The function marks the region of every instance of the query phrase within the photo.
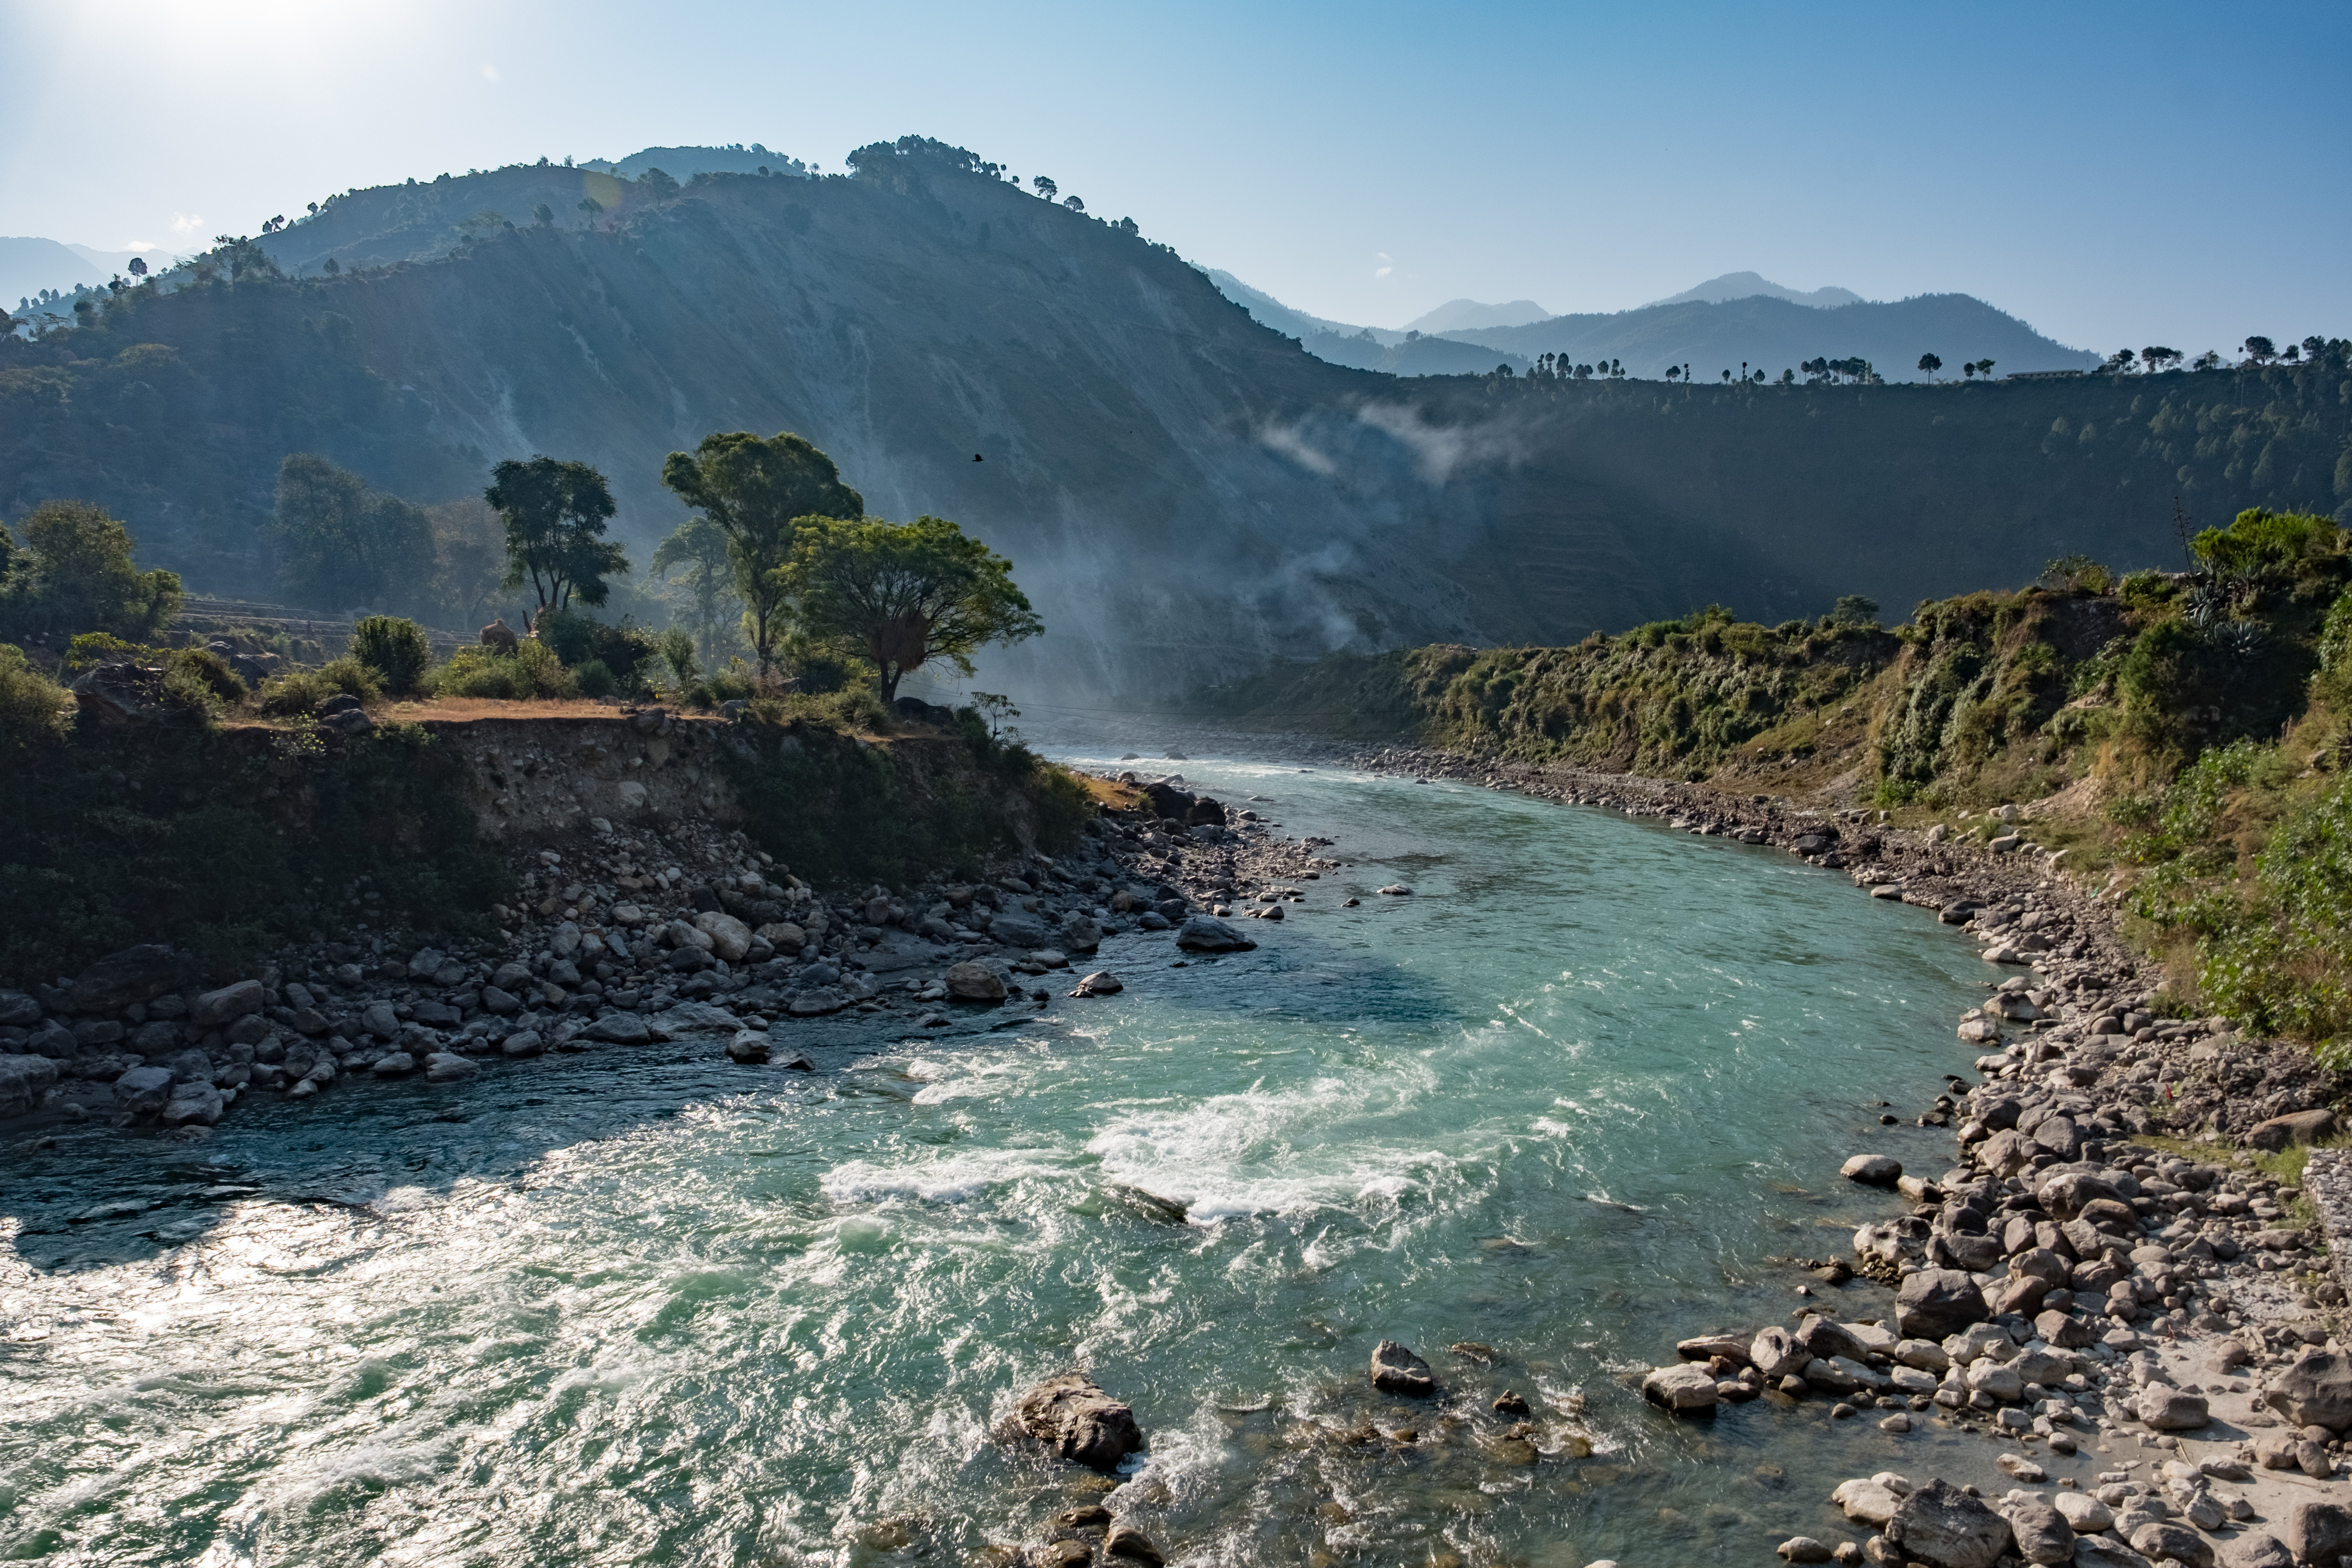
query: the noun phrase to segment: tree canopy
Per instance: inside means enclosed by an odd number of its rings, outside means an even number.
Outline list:
[[[278,551],[279,580],[290,601],[326,610],[384,606],[391,601],[408,603],[434,553],[432,528],[425,510],[387,492],[370,489],[365,480],[313,453],[288,455],[279,465],[270,537]]]
[[[988,644],[1011,644],[1039,634],[1044,626],[1012,578],[1012,563],[944,519],[924,516],[904,525],[879,521],[813,521],[803,529],[791,573],[803,625],[814,636],[841,638],[856,644],[876,668],[878,692],[886,703],[893,700],[903,675],[938,658],[967,676],[972,673],[971,655]]]
[[[505,587],[532,586],[540,610],[565,610],[575,595],[585,605],[602,605],[609,596],[607,578],[631,570],[622,547],[603,538],[615,507],[604,476],[586,463],[537,456],[528,460],[507,459],[498,464],[484,498],[504,519],[508,563]]]
[[[772,666],[774,645],[782,634],[791,589],[786,570],[793,561],[799,521],[816,517],[853,521],[865,516],[862,496],[842,481],[835,462],[810,441],[789,431],[766,439],[743,431],[715,433],[704,438],[693,453],[673,452],[663,464],[663,483],[725,533],[733,586],[745,606],[745,629],[763,672]]]
[[[138,572],[133,561],[135,542],[122,522],[90,502],[60,500],[42,502],[22,521],[23,549],[0,544],[0,637],[63,638],[96,630],[137,641],[152,635],[177,614],[183,596],[179,576],[168,571]]]

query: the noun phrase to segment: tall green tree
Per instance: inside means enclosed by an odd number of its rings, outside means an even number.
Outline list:
[[[279,466],[270,537],[277,550],[281,589],[292,601],[328,610],[405,605],[430,574],[434,555],[432,531],[425,510],[387,492],[371,489],[363,479],[313,453],[287,455]]]
[[[726,534],[732,585],[744,605],[744,628],[762,674],[772,668],[774,647],[785,631],[792,588],[789,576],[801,522],[813,517],[853,521],[866,515],[861,495],[843,482],[834,460],[804,438],[788,432],[765,439],[748,432],[722,432],[704,437],[693,453],[674,452],[664,461],[664,485]]]
[[[4,592],[0,592],[0,639],[21,637],[67,638],[88,631],[103,631],[136,641],[152,636],[176,615],[183,598],[179,576],[168,571],[140,572],[134,563],[135,542],[123,523],[92,503],[55,500],[37,506],[22,523],[24,548],[11,552]]]
[[[1942,368],[1942,362],[1939,357],[1932,353],[1922,354],[1917,368],[1933,379],[1934,375]]]
[[[610,593],[609,576],[627,574],[631,568],[622,547],[603,538],[615,507],[604,476],[586,463],[537,456],[528,460],[507,459],[498,464],[483,498],[504,520],[508,568],[503,585],[510,590],[530,584],[540,612],[567,610],[573,597],[591,606],[605,604]]]
[[[676,570],[692,597],[691,636],[705,662],[717,663],[723,605],[735,600],[729,539],[724,530],[708,516],[696,514],[659,542],[649,564],[653,575],[666,579]]]
[[[812,521],[803,531],[791,573],[803,626],[814,637],[844,638],[857,645],[876,668],[878,695],[890,703],[904,675],[933,659],[943,659],[967,677],[974,671],[970,656],[986,645],[1014,643],[1041,633],[1043,625],[1012,577],[1012,564],[944,519],[925,516],[903,526],[874,519],[857,521]]]

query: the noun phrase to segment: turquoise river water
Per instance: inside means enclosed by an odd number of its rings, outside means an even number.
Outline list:
[[[1923,1478],[1958,1438],[1759,1403],[1679,1425],[1644,1407],[1624,1380],[1690,1332],[1785,1320],[1809,1277],[1773,1258],[1848,1255],[1851,1227],[1893,1205],[1835,1177],[1842,1158],[1866,1147],[1940,1173],[1949,1134],[1878,1122],[1883,1100],[1908,1121],[1969,1058],[1951,1025],[1990,975],[1958,933],[1780,854],[1509,795],[1275,763],[1187,762],[1188,782],[1256,807],[1344,861],[1252,952],[1177,967],[1166,935],[1114,937],[1096,961],[1129,982],[1118,998],[972,1013],[922,1038],[848,1018],[784,1026],[819,1062],[814,1076],[727,1065],[719,1038],[495,1065],[462,1086],[338,1087],[326,1101],[241,1108],[197,1146],[76,1130],[0,1175],[0,1555],[54,1563],[865,1564],[984,1562],[1110,1484],[990,1436],[1020,1387],[1075,1364],[1133,1404],[1151,1442],[1109,1500],[1181,1563],[1759,1563],[1791,1531],[1852,1536],[1823,1500],[1834,1479],[1895,1466]],[[1382,1336],[1420,1349],[1445,1385],[1434,1405],[1374,1395],[1363,1369]],[[1506,1387],[1535,1403],[1533,1462],[1486,1406]],[[1822,1292],[1850,1316],[1874,1316],[1885,1293],[1864,1282]],[[1448,1353],[1455,1341],[1494,1346],[1492,1368]]]

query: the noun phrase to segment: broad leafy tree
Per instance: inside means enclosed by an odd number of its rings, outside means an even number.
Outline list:
[[[333,611],[409,602],[431,572],[435,552],[430,520],[424,510],[389,493],[371,489],[363,479],[313,453],[286,456],[279,468],[269,537],[277,552],[281,589],[292,602]]]
[[[1922,354],[1918,362],[1917,368],[1932,379],[1942,367],[1943,363],[1938,356],[1932,353]]]
[[[946,520],[926,516],[904,525],[877,521],[813,522],[803,530],[791,573],[803,625],[814,637],[841,638],[859,647],[875,668],[878,692],[885,704],[893,701],[902,677],[933,659],[944,660],[966,677],[972,673],[971,655],[987,645],[1017,643],[1044,630],[1041,622],[1012,578],[1012,564]]]
[[[622,547],[603,538],[615,507],[604,476],[586,463],[537,456],[528,460],[507,459],[498,464],[484,499],[503,518],[508,567],[503,585],[510,590],[529,584],[536,597],[539,612],[566,610],[574,597],[589,606],[602,605],[610,595],[608,578],[631,570]]]
[[[2245,340],[2242,347],[2246,357],[2257,364],[2266,363],[2276,357],[2277,351],[2273,341],[2264,336],[2253,335]]]
[[[673,452],[663,464],[664,484],[725,534],[733,588],[744,605],[745,630],[763,674],[772,667],[774,647],[784,633],[792,589],[788,577],[801,521],[814,517],[853,521],[866,515],[861,495],[843,482],[833,460],[803,437],[788,432],[765,439],[748,432],[725,432],[706,437],[693,453]]]
[[[38,505],[20,524],[24,548],[0,547],[7,569],[0,584],[0,640],[21,637],[65,639],[89,631],[103,631],[135,641],[150,637],[174,617],[183,600],[180,578],[169,571],[139,572],[133,562],[135,542],[123,523],[95,504],[75,500],[50,500]]]

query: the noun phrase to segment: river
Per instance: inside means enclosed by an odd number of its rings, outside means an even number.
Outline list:
[[[1506,794],[1272,763],[1193,761],[1154,765],[1331,846],[1339,861],[1252,952],[1180,965],[1165,934],[1113,937],[1095,962],[1127,980],[1118,997],[962,1014],[951,1029],[905,1039],[849,1017],[778,1026],[817,1060],[816,1075],[730,1067],[718,1037],[494,1065],[462,1085],[338,1086],[325,1100],[240,1108],[196,1146],[78,1129],[0,1178],[0,1549],[47,1563],[903,1563],[978,1562],[1108,1484],[989,1436],[1022,1386],[1075,1364],[1133,1404],[1151,1445],[1109,1500],[1183,1563],[1754,1563],[1790,1532],[1853,1536],[1823,1501],[1835,1479],[1895,1466],[1922,1476],[1974,1440],[1759,1403],[1679,1425],[1645,1407],[1623,1378],[1699,1330],[1786,1321],[1806,1283],[1852,1316],[1876,1316],[1885,1291],[1822,1286],[1772,1258],[1850,1256],[1851,1227],[1893,1205],[1836,1178],[1845,1154],[1877,1149],[1933,1174],[1949,1163],[1949,1133],[1906,1125],[1968,1058],[1951,1026],[1990,975],[1958,933],[1781,854]],[[1416,1407],[1368,1389],[1366,1359],[1384,1336],[1428,1357],[1445,1396]],[[1532,1456],[1486,1407],[1506,1388],[1534,1404]],[[1494,1347],[1494,1367],[1448,1352],[1457,1341]]]

